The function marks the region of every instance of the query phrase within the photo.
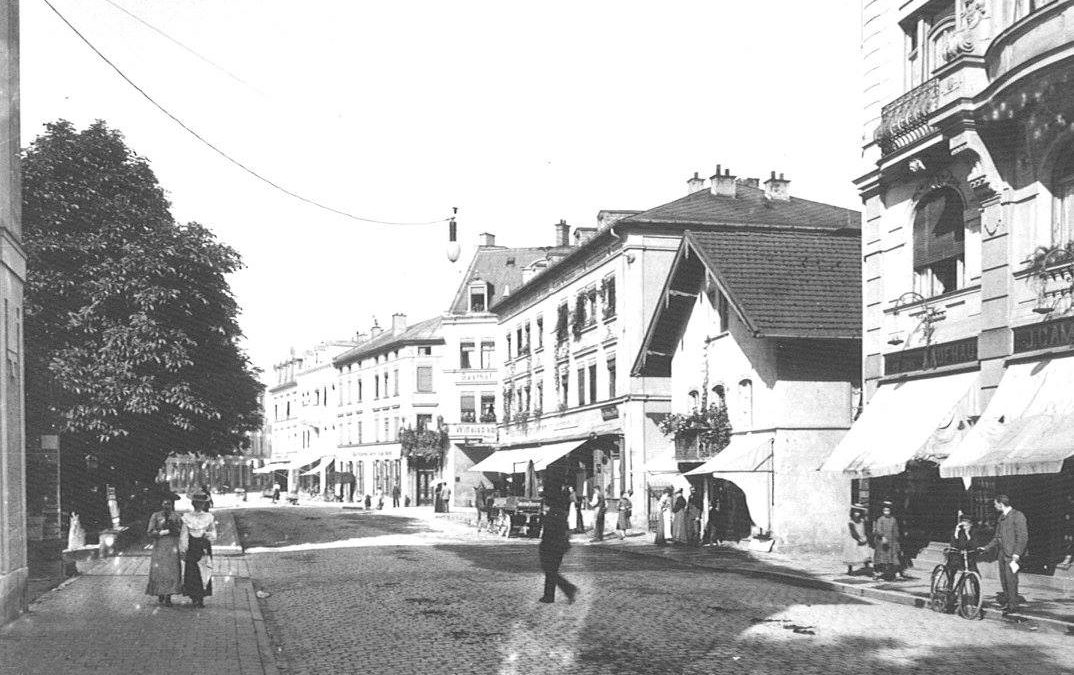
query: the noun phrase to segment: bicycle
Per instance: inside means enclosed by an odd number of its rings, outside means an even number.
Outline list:
[[[983,599],[981,591],[981,577],[979,573],[970,568],[969,559],[971,551],[946,547],[944,550],[945,562],[935,567],[932,573],[930,588],[930,608],[938,612],[948,612],[953,608],[960,617],[969,620],[980,619]],[[964,564],[954,577],[953,587],[949,582],[947,554],[955,552],[961,554]]]

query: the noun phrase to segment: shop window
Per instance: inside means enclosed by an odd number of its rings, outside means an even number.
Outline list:
[[[917,292],[927,298],[956,290],[963,285],[964,267],[965,229],[963,219],[964,206],[961,197],[954,190],[945,188],[931,193],[922,200],[915,213],[913,235],[913,265]]]
[[[1062,246],[1074,239],[1074,146],[1069,146],[1057,164],[1054,172],[1052,189],[1054,208],[1052,224],[1052,246]]]
[[[473,341],[464,341],[460,343],[460,369],[469,369],[473,368],[473,360],[475,349],[475,345]]]
[[[475,396],[472,392],[463,392],[460,397],[460,422],[465,423],[472,423],[476,422]]]
[[[417,392],[430,393],[434,391],[433,386],[433,382],[432,367],[428,366],[420,366],[416,369],[417,373]]]
[[[481,343],[480,364],[481,369],[491,369],[495,367],[493,363],[495,352],[495,345],[493,341],[484,341]]]

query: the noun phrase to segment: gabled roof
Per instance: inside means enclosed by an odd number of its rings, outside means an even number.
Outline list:
[[[726,224],[764,225],[829,229],[851,228],[860,229],[861,214],[853,210],[794,197],[784,201],[767,199],[764,195],[764,190],[739,181],[734,197],[713,195],[709,189],[703,189],[671,202],[620,220],[621,225],[646,223],[715,225]]]
[[[710,276],[740,319],[756,337],[815,339],[861,339],[861,252],[860,229],[829,230],[781,228],[736,227],[685,232],[633,371],[634,375],[669,375],[670,362],[692,312],[697,293],[705,287],[706,278]]]
[[[523,269],[540,260],[547,260],[551,256],[564,255],[570,251],[571,247],[529,247],[523,248],[483,247],[477,250],[449,309],[450,314],[467,314],[469,303],[468,290],[472,281],[486,281],[489,285],[489,294],[486,307],[490,307],[504,297],[503,292],[507,288],[511,293],[522,286],[522,273]]]
[[[346,365],[359,359],[390,351],[402,346],[417,344],[443,344],[443,339],[440,335],[441,317],[437,316],[409,326],[402,333],[385,332],[336,357],[333,361],[334,366]]]

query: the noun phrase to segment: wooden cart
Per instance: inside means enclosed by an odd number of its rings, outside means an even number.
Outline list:
[[[493,500],[493,513],[490,521],[492,531],[504,537],[518,536],[527,537],[539,537],[541,532],[542,512],[542,500],[513,496],[498,497]]]

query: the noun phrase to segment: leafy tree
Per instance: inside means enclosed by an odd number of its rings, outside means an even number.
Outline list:
[[[240,256],[198,223],[177,224],[170,212],[170,205],[147,161],[128,149],[121,134],[98,121],[79,133],[67,120],[48,124],[45,132],[25,151],[22,162],[24,243],[28,261],[25,306],[26,380],[28,438],[53,425],[62,434],[65,469],[84,470],[86,454],[99,456],[102,471],[120,473],[109,481],[151,481],[168,453],[198,452],[211,455],[239,451],[246,433],[260,427],[259,394],[262,386],[239,344],[238,308],[225,277],[241,267]]]

